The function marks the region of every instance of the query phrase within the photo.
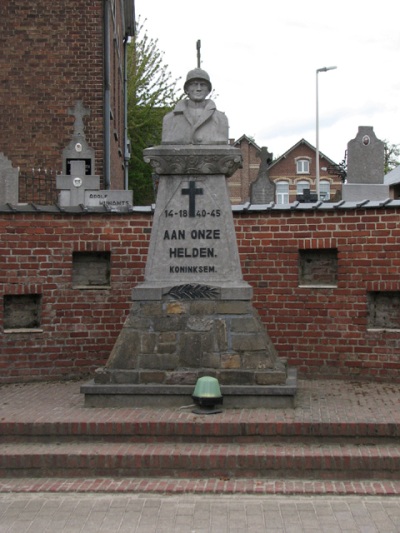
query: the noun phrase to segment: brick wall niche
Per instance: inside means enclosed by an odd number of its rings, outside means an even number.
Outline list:
[[[306,285],[313,286],[337,286],[338,252],[337,254],[337,249],[314,249],[310,250],[299,250],[299,285],[302,286]]]
[[[72,284],[74,288],[106,288],[110,287],[110,273],[111,269],[109,252],[73,252]]]
[[[400,329],[400,291],[374,291],[368,293],[368,324],[369,328],[386,329]]]
[[[35,329],[40,328],[41,308],[41,295],[37,294],[28,294],[24,295],[4,295],[4,329],[8,330]]]

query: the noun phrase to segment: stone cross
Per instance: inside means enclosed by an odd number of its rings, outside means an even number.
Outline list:
[[[79,135],[84,137],[84,125],[83,120],[84,116],[90,116],[90,110],[84,107],[83,102],[80,100],[76,102],[76,103],[74,108],[68,109],[68,114],[75,117],[74,128],[74,135]]]
[[[276,187],[274,182],[268,177],[268,168],[273,159],[273,154],[269,152],[267,147],[262,147],[259,157],[260,157],[261,161],[257,177],[255,181],[251,184],[250,191],[250,200],[252,204],[266,204],[275,201],[275,191]]]
[[[201,40],[197,40],[196,46],[197,50],[197,67],[200,68],[201,68]]]
[[[57,176],[57,189],[61,189],[59,203],[62,206],[75,206],[85,204],[85,191],[90,190],[98,190],[100,186],[100,180],[99,176],[89,176],[85,175],[85,161],[79,160],[71,161],[71,174]]]
[[[297,196],[297,201],[299,201],[305,203],[313,203],[317,201],[319,196],[315,193],[311,193],[310,189],[303,189],[303,190],[302,194],[298,195]]]

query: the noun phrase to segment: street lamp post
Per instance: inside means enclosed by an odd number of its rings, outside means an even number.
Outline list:
[[[336,66],[332,66],[328,67],[324,67],[316,70],[316,190],[318,202],[320,199],[320,177],[319,156],[319,113],[318,90],[318,74],[321,72],[326,72],[330,70],[333,70],[337,68]]]

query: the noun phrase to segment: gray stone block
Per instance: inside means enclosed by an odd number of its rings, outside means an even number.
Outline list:
[[[236,353],[227,353],[221,355],[221,368],[224,369],[240,369],[242,365],[240,355]]]
[[[140,340],[141,344],[140,346],[141,350],[140,353],[147,354],[151,354],[155,352],[156,351],[157,341],[157,334],[153,332],[149,332],[145,330],[144,330],[140,332]]]
[[[238,332],[247,333],[253,333],[261,331],[260,323],[253,317],[245,318],[247,317],[241,317],[239,318],[231,318],[231,331],[235,333],[240,333]]]
[[[250,371],[231,369],[232,370],[227,370],[223,369],[225,370],[221,370],[216,374],[222,386],[223,385],[254,385],[255,379],[254,372]]]
[[[252,306],[250,301],[231,301],[218,301],[216,308],[216,313],[223,315],[243,315],[248,314],[252,312]]]
[[[138,358],[138,367],[141,371],[146,370],[165,370],[165,371],[174,369],[179,366],[179,359],[178,355],[174,354],[152,354],[150,355],[140,355]]]
[[[166,384],[110,385],[95,384],[93,380],[82,386],[81,391],[85,396],[85,407],[155,407],[159,408],[172,407],[177,407],[191,403],[195,380],[205,374],[200,371],[197,373],[191,373],[190,379],[194,381],[190,384],[179,383],[175,384]],[[295,404],[295,397],[297,389],[297,371],[293,369],[288,369],[286,381],[270,385],[222,385],[221,389],[224,401],[223,405],[224,409],[263,408],[293,408]],[[210,372],[206,374],[217,378],[217,373]],[[178,379],[179,372],[173,379]],[[183,374],[182,378],[186,379]]]
[[[228,330],[226,320],[217,318],[214,323],[214,345],[216,351],[223,352],[228,350]]]
[[[137,359],[141,351],[141,332],[127,328],[123,328],[121,333],[118,338],[111,353],[106,365],[107,368],[126,369],[132,369],[137,367]]]
[[[188,330],[192,331],[203,332],[208,332],[212,330],[213,328],[213,319],[210,317],[198,316],[194,316],[196,317],[189,317],[187,324]]]
[[[239,352],[260,351],[266,349],[266,342],[265,335],[261,333],[256,333],[252,334],[236,334],[232,336],[232,349]]]
[[[243,369],[252,369],[261,370],[270,369],[274,368],[275,363],[274,358],[269,355],[266,351],[261,351],[259,352],[252,352],[250,353],[246,352],[241,355],[241,363]]]
[[[19,188],[19,173],[18,169],[13,167],[11,161],[2,153],[0,153],[0,204],[5,204],[7,203],[15,205],[18,204]]]
[[[140,377],[139,379],[140,383],[145,384],[152,383],[157,384],[162,384],[167,382],[167,373],[163,371],[156,371],[158,370],[152,371],[148,370],[146,371],[140,371]]]

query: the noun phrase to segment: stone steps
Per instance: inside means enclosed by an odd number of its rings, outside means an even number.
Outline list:
[[[79,383],[38,384],[2,388],[0,426],[0,492],[65,492],[122,492],[194,493],[303,494],[400,494],[398,387],[389,385],[304,381],[299,388],[295,409],[223,409],[222,413],[209,416],[194,414],[189,406],[176,408],[84,408]]]
[[[300,479],[339,480],[375,479],[400,480],[400,448],[396,442],[375,445],[365,444],[332,443],[328,444],[304,443],[243,444],[227,443],[220,444],[200,443],[142,443],[84,442],[77,440],[72,442],[32,443],[1,443],[0,448],[0,477],[91,477],[95,476],[128,477],[190,478]]]
[[[171,441],[175,442],[242,443],[264,443],[272,440],[287,441],[347,442],[371,444],[394,441],[400,437],[400,424],[395,422],[323,422],[283,420],[277,415],[274,421],[268,417],[265,421],[248,410],[248,419],[242,414],[247,411],[241,411],[237,418],[231,417],[226,420],[220,419],[225,415],[209,416],[197,416],[186,413],[171,415],[170,420],[160,416],[156,411],[153,416],[147,414],[130,421],[129,416],[123,421],[115,415],[104,419],[100,416],[82,420],[78,418],[62,421],[40,421],[0,422],[0,442],[51,442],[55,439],[72,440],[93,440],[119,442],[155,442]]]
[[[396,496],[400,495],[400,480],[332,480],[298,479],[277,479],[215,478],[167,478],[149,477],[145,478],[137,477],[85,477],[61,478],[55,477],[27,478],[15,477],[13,478],[0,478],[0,493],[116,493],[165,494],[174,495],[178,494],[221,495],[241,494],[246,495],[325,495],[336,496],[351,495]]]

